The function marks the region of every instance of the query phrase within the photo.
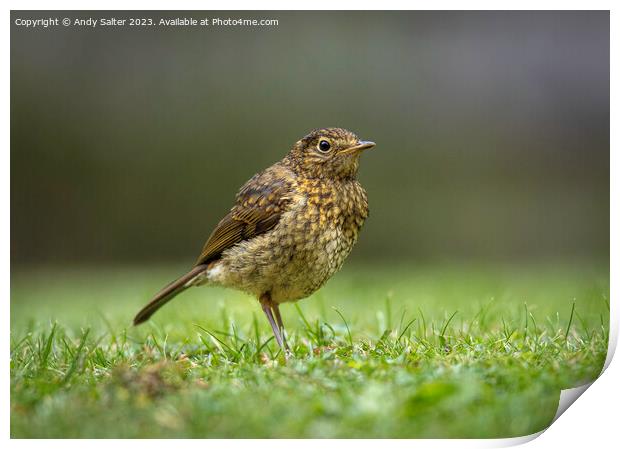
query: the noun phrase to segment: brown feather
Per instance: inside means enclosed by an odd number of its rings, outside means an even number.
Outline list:
[[[147,320],[161,307],[190,286],[186,284],[207,268],[207,265],[198,265],[189,272],[166,286],[136,315],[133,321],[134,326],[140,324]]]
[[[218,224],[207,241],[196,263],[198,265],[208,263],[219,258],[222,252],[240,242],[251,239],[270,230],[276,226],[286,207],[290,202],[289,194],[291,189],[291,184],[272,168],[272,170],[266,170],[250,179],[239,191],[235,205],[231,210]],[[277,167],[281,172],[285,168]]]

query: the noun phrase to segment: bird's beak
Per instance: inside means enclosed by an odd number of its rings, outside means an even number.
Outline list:
[[[364,150],[372,148],[376,145],[374,142],[368,141],[359,141],[358,144],[352,147],[346,149],[341,153],[344,154],[358,153]]]

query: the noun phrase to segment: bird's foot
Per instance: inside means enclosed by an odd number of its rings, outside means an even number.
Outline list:
[[[271,326],[276,340],[280,348],[284,349],[285,345],[279,326],[277,325],[273,315],[274,304],[269,294],[265,292],[259,299],[262,309],[266,316]]]

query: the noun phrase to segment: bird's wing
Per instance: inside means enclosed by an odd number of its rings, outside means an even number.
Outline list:
[[[254,176],[240,189],[235,206],[231,210],[218,224],[207,241],[198,260],[196,265],[207,263],[218,258],[223,251],[242,241],[247,240],[266,232],[275,227],[281,216],[286,210],[291,201],[292,180],[281,170],[267,170]]]

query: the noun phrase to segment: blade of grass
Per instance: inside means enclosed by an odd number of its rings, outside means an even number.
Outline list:
[[[420,313],[422,327],[423,333],[422,337],[425,339],[426,338],[427,330],[426,321],[423,313],[421,309],[421,308],[418,307],[419,315]]]
[[[572,305],[571,312],[569,320],[566,331],[564,337],[565,342],[567,342],[567,339],[570,329],[572,323],[575,310],[575,307],[576,301],[574,298]]]
[[[340,317],[344,323],[347,331],[349,342],[349,346],[353,347],[352,336],[347,322],[342,313],[335,307],[333,307],[333,308]]]
[[[448,326],[454,317],[458,312],[458,310],[451,315],[443,327],[441,331],[440,336],[443,337]]]
[[[55,321],[47,339],[45,345],[43,349],[40,353],[39,364],[39,369],[43,369],[47,367],[48,358],[51,351],[53,342],[56,332],[57,327],[57,323]]]
[[[82,335],[77,349],[72,359],[70,367],[62,381],[61,384],[64,385],[70,380],[74,373],[77,368],[79,361],[81,353],[85,345],[88,336],[90,332],[90,328],[88,328]]]
[[[398,337],[397,341],[400,341],[403,336],[409,328],[409,327],[418,319],[414,317],[405,327]]]
[[[209,335],[220,344],[224,347],[228,349],[231,353],[238,357],[239,355],[238,351],[237,351],[230,347],[230,346],[220,339],[210,331],[203,327],[197,324],[193,324],[201,330],[205,332]]]

